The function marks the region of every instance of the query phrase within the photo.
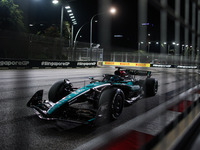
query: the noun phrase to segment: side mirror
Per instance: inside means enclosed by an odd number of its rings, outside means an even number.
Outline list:
[[[70,83],[69,79],[64,79],[64,83],[69,84]]]
[[[89,77],[90,80],[94,80],[94,78],[93,77]]]

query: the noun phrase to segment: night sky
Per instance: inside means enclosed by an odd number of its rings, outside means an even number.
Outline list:
[[[137,48],[138,28],[138,19],[137,6],[138,8],[137,0],[112,0],[111,4],[117,8],[117,14],[111,17],[111,22],[112,32],[111,30],[112,43],[117,46],[120,46],[133,48]],[[30,24],[34,24],[38,25],[43,24],[41,28],[45,28],[53,24],[59,27],[60,25],[60,17],[61,5],[52,5],[52,0],[12,0],[17,4],[18,4],[23,11],[24,19],[27,26]],[[69,4],[77,21],[77,24],[74,29],[75,34],[79,28],[84,24],[90,21],[91,17],[95,14],[99,13],[99,2],[101,1],[95,0],[72,0]],[[152,5],[149,5],[148,14],[148,20],[153,26],[151,30],[151,36],[152,40],[159,40],[159,23],[160,25],[159,18],[160,18],[159,13]],[[81,37],[76,40],[84,42],[89,42],[89,23],[83,27],[80,33]],[[94,29],[94,37],[93,39],[95,43],[99,43],[98,34],[98,29],[100,28],[98,23],[93,23]],[[64,20],[71,22],[67,12],[65,9],[64,16]],[[114,38],[114,35],[123,35],[123,38]],[[99,20],[96,16],[94,20]],[[173,1],[172,4],[173,6]]]

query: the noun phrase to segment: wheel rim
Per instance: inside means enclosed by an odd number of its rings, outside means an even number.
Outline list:
[[[118,94],[114,97],[112,105],[112,117],[115,119],[117,119],[120,115],[122,111],[123,107],[123,97],[119,94]]]

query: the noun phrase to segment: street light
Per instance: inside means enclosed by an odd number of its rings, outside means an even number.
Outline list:
[[[71,19],[74,19],[75,18],[73,14],[70,6],[69,5],[65,5],[65,7],[63,3],[61,3],[61,14],[60,29],[60,38],[62,38],[63,34],[63,18],[64,8],[67,9],[67,13],[68,12]],[[59,0],[52,0],[53,5],[54,4],[58,4],[59,2]],[[72,28],[72,32],[73,30],[73,25],[76,25],[77,24],[76,20],[73,20],[72,23],[73,23]]]
[[[70,13],[73,11],[71,10],[66,11],[69,13]]]
[[[70,6],[65,6],[65,9],[70,9]]]
[[[90,22],[87,22],[81,26],[78,30],[75,36],[73,44],[75,44],[73,46],[73,48],[72,57],[74,61],[76,59],[73,57],[75,57],[74,53],[75,55],[74,50],[75,52],[76,42],[77,38],[79,33],[84,26]]]
[[[116,8],[112,7],[110,10],[111,15],[112,14],[115,14],[116,12]]]
[[[138,62],[140,62],[140,55],[141,43],[143,46],[144,42],[138,42]]]
[[[61,9],[61,15],[60,28],[60,38],[62,38],[62,34],[63,26],[63,14],[64,6],[62,4]],[[54,4],[58,4],[60,2],[57,0],[53,0],[52,3]]]
[[[150,51],[150,48],[151,42],[148,42],[148,55]]]
[[[74,41],[74,48],[75,50],[76,42],[78,35],[83,27],[90,22],[87,22],[81,26],[78,30],[75,36]]]
[[[92,59],[92,26],[93,20],[96,16],[106,14],[104,13],[100,13],[93,15],[90,20],[90,59]],[[116,9],[113,7],[111,7],[109,11],[110,13],[114,15],[115,13],[116,15]]]
[[[144,44],[144,42],[138,42],[138,52],[141,48],[141,44]]]
[[[57,0],[53,0],[52,3],[54,4],[58,4],[60,2]]]

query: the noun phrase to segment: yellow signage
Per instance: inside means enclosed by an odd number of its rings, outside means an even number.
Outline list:
[[[150,64],[148,63],[136,63],[122,62],[115,62],[103,61],[103,65],[108,65],[121,66],[129,66],[142,67],[150,67]]]

